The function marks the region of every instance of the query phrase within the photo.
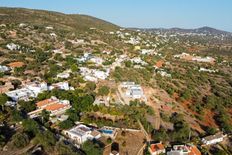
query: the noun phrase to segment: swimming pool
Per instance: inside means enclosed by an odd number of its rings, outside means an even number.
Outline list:
[[[103,133],[108,134],[113,134],[113,130],[101,129],[103,130],[99,130]]]

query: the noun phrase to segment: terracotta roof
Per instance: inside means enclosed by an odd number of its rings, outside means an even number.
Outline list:
[[[153,153],[154,152],[155,152],[159,150],[163,150],[164,148],[163,144],[159,143],[155,144],[151,144],[150,147]]]
[[[49,111],[53,111],[61,109],[67,106],[67,105],[56,103],[49,105],[44,108]]]
[[[192,146],[191,148],[190,146],[190,153],[187,154],[189,155],[201,155],[201,153],[196,146]]]
[[[37,107],[41,107],[52,103],[56,101],[51,99],[46,99],[41,101],[40,101],[36,103]]]
[[[8,66],[13,68],[20,67],[24,66],[25,64],[23,62],[17,61],[19,62],[12,62],[8,64]]]
[[[156,62],[155,66],[158,68],[162,67],[164,63],[164,61],[160,60],[157,62]]]

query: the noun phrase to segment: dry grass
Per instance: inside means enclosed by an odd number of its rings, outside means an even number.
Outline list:
[[[142,132],[132,132],[126,131],[126,132],[125,136],[121,135],[122,131],[119,131],[115,140],[115,142],[119,144],[120,155],[136,155],[139,151],[140,150],[144,143],[143,143],[145,138]],[[109,146],[105,148],[103,155],[109,155],[111,150],[111,146]],[[124,146],[123,144],[124,142]]]

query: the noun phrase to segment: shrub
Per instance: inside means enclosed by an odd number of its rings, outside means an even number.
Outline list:
[[[29,144],[29,138],[27,134],[25,133],[17,133],[19,134],[15,134],[12,138],[12,139],[14,146],[18,147],[16,148],[20,148],[24,147]]]

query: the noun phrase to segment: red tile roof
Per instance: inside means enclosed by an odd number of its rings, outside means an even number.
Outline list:
[[[19,62],[12,62],[8,64],[8,66],[14,68],[19,67],[23,67],[25,64],[23,62],[17,61]]]
[[[41,101],[40,101],[36,103],[37,107],[39,107],[39,108],[46,105],[50,104],[54,102],[55,101],[50,99],[46,99]]]
[[[164,63],[164,61],[160,60],[157,62],[156,62],[155,66],[158,68],[162,67]]]
[[[55,111],[66,107],[67,105],[62,104],[58,103],[54,103],[54,104],[49,105],[44,108],[48,111]]]
[[[154,152],[159,151],[159,150],[163,150],[164,148],[163,144],[159,143],[155,144],[151,144],[150,147],[153,153]]]
[[[187,154],[189,155],[201,155],[201,153],[196,146],[191,146],[190,149],[190,153]]]

